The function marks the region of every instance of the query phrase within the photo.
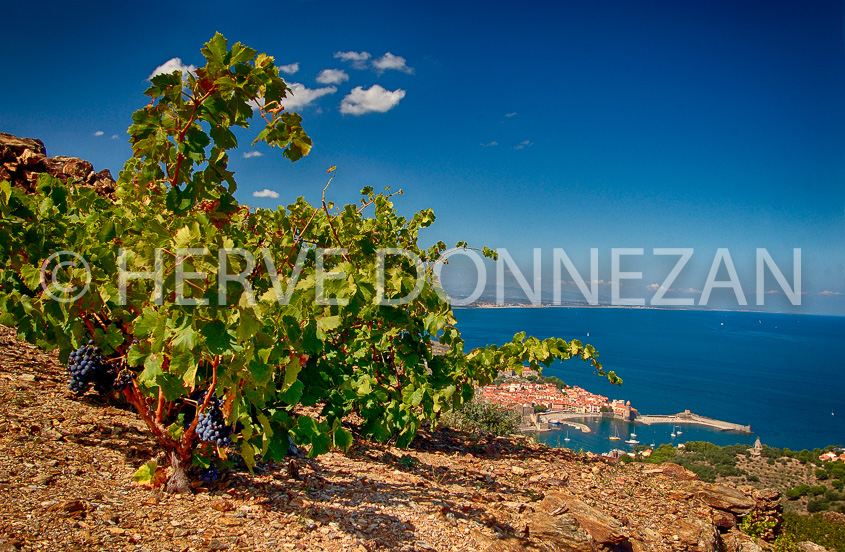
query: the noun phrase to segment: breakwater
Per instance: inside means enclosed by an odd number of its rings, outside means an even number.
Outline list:
[[[688,412],[684,412],[673,415],[644,415],[635,417],[635,421],[646,425],[659,424],[694,424],[706,426],[724,431],[734,431],[744,433],[752,433],[750,425],[744,425],[718,420]]]

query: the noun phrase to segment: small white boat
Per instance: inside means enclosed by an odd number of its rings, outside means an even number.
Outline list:
[[[675,429],[673,426],[673,430],[670,434],[672,438],[676,437],[676,434]]]
[[[564,440],[565,442],[569,442],[571,440],[568,435],[568,431],[567,430],[566,436]]]
[[[635,433],[631,433],[630,438],[625,441],[625,443],[630,444],[639,444],[639,442],[636,438],[636,434]]]

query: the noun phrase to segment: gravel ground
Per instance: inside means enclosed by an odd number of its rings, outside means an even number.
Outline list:
[[[75,399],[67,390],[65,370],[54,357],[16,340],[9,329],[0,327],[0,551],[70,550],[179,551],[202,550],[308,551],[439,550],[449,551],[490,549],[490,543],[518,540],[527,549],[540,544],[530,533],[526,522],[547,495],[563,492],[618,522],[632,539],[647,544],[642,550],[693,550],[691,537],[684,537],[691,520],[708,520],[712,510],[693,498],[682,481],[651,465],[615,465],[599,457],[539,445],[527,438],[496,439],[473,442],[453,432],[422,433],[407,450],[360,441],[347,453],[330,453],[315,459],[295,458],[285,465],[261,464],[253,477],[246,472],[227,472],[219,482],[188,495],[168,495],[133,484],[132,473],[157,453],[142,424],[128,410],[101,402],[93,393]]]

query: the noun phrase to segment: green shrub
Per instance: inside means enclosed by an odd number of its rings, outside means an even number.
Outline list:
[[[675,457],[677,453],[675,449],[669,444],[662,444],[654,450],[649,458],[644,459],[645,462],[657,464],[665,462]]]
[[[811,486],[804,484],[795,487],[786,491],[785,495],[787,499],[794,500],[798,498],[807,494]]]
[[[821,468],[817,468],[815,471],[815,477],[820,480],[825,480],[829,477],[828,473],[825,469]]]
[[[820,514],[806,516],[792,513],[784,513],[786,533],[793,537],[795,542],[810,541],[825,547],[830,550],[845,551],[845,524],[829,522]]]
[[[824,492],[824,497],[831,502],[843,500],[843,494],[836,491],[837,490],[829,489]]]
[[[811,496],[816,496],[823,495],[828,488],[823,485],[813,486],[809,487],[807,494]]]
[[[807,505],[807,510],[811,513],[819,512],[823,510],[827,510],[830,508],[829,501],[825,498],[820,498],[818,499],[810,500]]]
[[[521,422],[521,415],[517,411],[505,406],[485,401],[475,397],[473,400],[465,404],[459,409],[447,412],[439,418],[441,424],[456,430],[465,432],[477,437],[487,435],[503,436],[517,432]]]

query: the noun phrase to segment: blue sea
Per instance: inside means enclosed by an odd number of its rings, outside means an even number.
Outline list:
[[[519,330],[543,339],[552,336],[592,344],[600,353],[599,359],[606,369],[615,371],[625,382],[619,387],[596,375],[589,364],[576,359],[555,363],[543,372],[610,398],[628,400],[642,414],[674,414],[688,409],[697,414],[745,425],[750,423],[753,435],[722,431],[691,425],[677,427],[683,432],[672,438],[672,425],[645,425],[612,420],[583,419],[594,431],[585,434],[571,427],[538,434],[538,439],[549,444],[599,453],[615,448],[625,448],[624,440],[633,430],[641,444],[680,443],[699,439],[721,445],[740,443],[752,445],[758,436],[765,445],[796,450],[845,444],[845,317],[742,312],[616,308],[502,308],[494,309],[459,309],[454,312],[468,349],[510,341]],[[607,439],[615,431],[623,438],[620,442]]]

